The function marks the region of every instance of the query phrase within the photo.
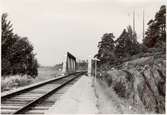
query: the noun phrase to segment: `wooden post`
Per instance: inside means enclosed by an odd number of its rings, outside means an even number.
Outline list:
[[[95,82],[96,84],[96,80],[97,68],[97,60],[95,60]]]
[[[96,84],[97,74],[97,61],[100,61],[96,58],[94,58],[95,68],[94,67],[95,75],[95,82]]]
[[[91,57],[89,55],[88,64],[88,76],[91,77],[91,73],[92,67]]]

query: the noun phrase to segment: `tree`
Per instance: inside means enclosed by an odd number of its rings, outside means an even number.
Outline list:
[[[2,67],[2,75],[5,74],[10,74],[11,64],[9,60],[10,56],[11,46],[16,42],[18,38],[13,35],[13,30],[12,26],[11,21],[8,21],[7,18],[7,14],[5,13],[6,14],[2,14],[2,29],[1,44],[1,49],[2,47],[1,51]]]
[[[143,44],[147,46],[148,48],[157,47],[161,47],[162,49],[162,45],[165,47],[167,46],[162,44],[167,44],[166,43],[166,6],[164,5],[163,4],[160,8],[160,9],[156,14],[153,20],[152,18],[148,23],[147,22],[148,28],[145,34],[146,34],[146,36],[143,40]]]
[[[128,26],[127,29],[128,36],[129,40],[128,38],[127,42],[126,46],[127,44],[126,48],[127,46],[127,52],[128,52],[130,56],[138,54],[140,51],[140,45],[138,41],[137,40],[137,35],[135,31],[133,31],[131,26]]]
[[[115,41],[116,46],[115,47],[115,53],[118,59],[119,57],[120,59],[122,58],[131,56],[136,54],[140,52],[140,45],[137,41],[137,39],[136,32],[133,32],[132,28],[130,27],[132,26],[128,26],[126,30],[125,28],[119,38]]]
[[[125,29],[124,29],[122,33],[118,39],[117,39],[115,43],[116,43],[115,53],[118,58],[122,58],[127,56],[128,53],[125,51],[126,45],[125,46],[126,40],[127,37],[128,39],[128,34]]]
[[[16,34],[13,33],[13,30],[11,22],[7,20],[7,14],[3,14],[2,17],[2,35],[1,39],[2,43],[1,45],[2,51],[2,75],[10,75],[21,74],[21,75],[25,74],[33,76],[33,77],[38,75],[38,70],[37,72],[38,64],[38,63],[36,59],[35,60],[35,55],[33,52],[33,47],[30,42],[29,42],[27,37],[21,37]]]
[[[157,13],[156,13],[155,17],[155,21],[158,21],[156,22],[159,29],[159,40],[164,41],[162,42],[166,42],[166,6],[164,5],[163,4],[160,8],[159,12]]]
[[[101,40],[98,44],[98,48],[99,48],[98,52],[99,53],[94,56],[97,57],[100,61],[102,63],[110,62],[110,63],[114,62],[115,58],[114,51],[115,47],[113,38],[114,39],[115,38],[113,34],[114,33],[108,33],[104,34],[102,38],[101,39]]]

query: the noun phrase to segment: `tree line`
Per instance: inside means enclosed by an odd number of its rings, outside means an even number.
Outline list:
[[[1,26],[2,33],[1,40],[1,61],[2,59],[1,72],[2,76],[14,75],[18,74],[20,75],[24,75],[26,74],[31,76],[34,77],[38,75],[38,63],[34,53],[33,52],[33,46],[30,42],[27,37],[22,37],[18,35],[13,32],[13,26],[10,20],[7,19],[8,16],[7,13],[3,13],[1,19]]]
[[[147,50],[153,48],[157,48],[165,52],[166,50],[166,7],[167,6],[163,5],[160,7],[160,9],[156,14],[154,18],[155,19],[152,19],[147,23],[148,27],[145,33],[145,36],[142,43],[139,43],[137,40],[137,35],[130,25],[122,31],[121,35],[115,40],[114,41],[115,37],[113,34],[114,33],[106,33],[102,36],[101,40],[98,44],[98,53],[94,56],[100,60],[99,64],[101,65],[105,64],[110,65],[112,65],[118,62],[120,62],[125,58],[127,58],[137,54],[147,52]]]

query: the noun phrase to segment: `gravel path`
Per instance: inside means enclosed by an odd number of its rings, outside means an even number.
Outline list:
[[[47,112],[46,110],[46,114],[64,114],[68,113],[73,114],[97,114],[98,112],[98,110],[96,106],[97,99],[95,95],[94,89],[92,84],[93,82],[91,81],[93,81],[91,77],[83,76],[62,96],[60,98]]]

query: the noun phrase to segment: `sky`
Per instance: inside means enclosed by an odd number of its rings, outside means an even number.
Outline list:
[[[116,39],[128,25],[132,25],[132,15],[135,10],[135,26],[139,42],[143,41],[142,40],[142,11],[144,8],[145,14],[145,23],[146,23],[153,18],[155,14],[159,9],[161,5],[165,4],[165,0],[1,0],[2,11],[8,13],[8,19],[12,21],[14,30],[14,32],[23,37],[28,37],[29,41],[33,44],[34,48],[34,53],[37,53],[36,57],[41,65],[48,66],[52,66],[62,62],[67,51],[71,52],[74,55],[79,59],[86,59],[91,56],[93,57],[98,51],[97,45],[104,33],[113,33]]]

